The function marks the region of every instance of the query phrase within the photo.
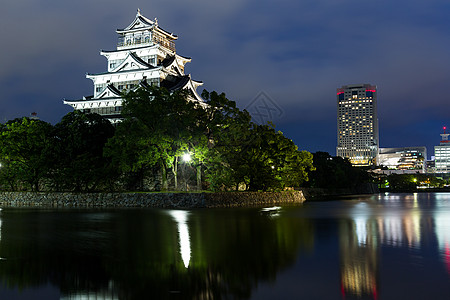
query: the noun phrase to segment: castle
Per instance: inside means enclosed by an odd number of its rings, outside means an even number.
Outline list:
[[[80,100],[64,100],[63,103],[71,106],[76,110],[88,113],[98,113],[114,123],[120,120],[123,100],[121,94],[122,92],[136,89],[140,87],[158,86],[166,88],[170,91],[185,89],[189,90],[189,100],[205,103],[196,90],[203,82],[191,80],[191,76],[184,73],[185,66],[191,59],[177,54],[175,47],[177,36],[159,27],[157,19],[151,20],[143,16],[138,9],[135,19],[126,28],[115,30],[119,36],[116,50],[110,51],[100,50],[100,54],[106,57],[108,61],[107,72],[95,74],[87,74],[86,77],[92,80],[94,85],[94,95],[84,97]]]

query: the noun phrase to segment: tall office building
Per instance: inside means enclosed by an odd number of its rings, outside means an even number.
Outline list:
[[[436,172],[439,173],[449,173],[450,171],[450,142],[448,138],[450,134],[446,133],[446,127],[443,128],[444,132],[445,133],[441,134],[442,139],[439,146],[435,146],[434,148],[435,154],[435,164]]]
[[[377,160],[379,141],[377,111],[377,87],[369,84],[356,84],[354,85],[347,85],[337,89],[337,156],[348,158],[353,166],[365,166],[377,164]]]

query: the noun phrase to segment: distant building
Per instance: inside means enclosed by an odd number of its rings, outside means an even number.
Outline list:
[[[39,120],[39,117],[38,117],[36,112],[33,112],[31,113],[29,118],[33,120]]]
[[[435,154],[435,165],[436,173],[449,173],[450,171],[450,142],[448,139],[449,134],[446,133],[446,127],[443,128],[444,132],[445,133],[441,134],[442,139],[439,146],[435,146],[434,148]]]
[[[189,90],[190,100],[204,103],[202,98],[198,94],[196,90],[203,83],[191,79],[190,75],[185,75],[184,70],[186,63],[192,60],[177,54],[175,48],[175,40],[179,37],[159,27],[157,19],[151,20],[143,16],[139,9],[132,23],[125,28],[116,30],[119,36],[117,50],[109,51],[103,50],[99,53],[108,59],[108,67],[106,72],[95,74],[89,74],[85,76],[94,82],[94,95],[84,97],[80,100],[64,100],[64,104],[70,105],[76,110],[93,113],[97,113],[107,118],[113,122],[119,120],[122,107],[122,92],[140,87],[159,86],[165,87],[170,91],[185,89]]]
[[[367,166],[377,164],[377,160],[379,141],[377,111],[377,87],[369,84],[357,84],[355,85],[347,85],[337,89],[337,155],[349,159],[353,166]]]
[[[427,160],[426,163],[426,173],[434,173],[436,172],[435,165],[435,159],[433,155],[431,160]]]
[[[378,161],[378,165],[387,167],[387,168],[395,170],[417,170],[422,173],[426,173],[426,158],[427,156],[426,147],[404,147],[400,148],[380,148],[379,151]]]

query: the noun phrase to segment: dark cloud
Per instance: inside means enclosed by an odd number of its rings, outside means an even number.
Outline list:
[[[296,142],[301,148],[313,151],[322,150],[334,153],[336,142],[336,108],[335,91],[338,86],[354,83],[369,83],[377,85],[379,90],[380,145],[387,147],[415,145],[427,145],[429,155],[433,151],[432,146],[439,142],[440,127],[448,122],[447,99],[447,85],[450,75],[449,47],[450,43],[449,2],[444,0],[378,1],[331,0],[277,1],[235,0],[218,2],[202,0],[184,1],[140,1],[98,0],[94,1],[6,0],[0,12],[0,33],[3,39],[0,60],[0,86],[3,92],[0,116],[1,120],[27,115],[34,110],[45,120],[55,123],[70,109],[62,104],[62,98],[79,98],[92,92],[91,80],[85,79],[85,72],[98,72],[106,70],[106,60],[98,54],[100,49],[114,50],[116,42],[115,29],[127,26],[133,20],[137,7],[149,18],[158,18],[161,27],[178,35],[177,49],[180,54],[194,58],[186,69],[195,79],[204,80],[206,89],[224,92],[244,109],[263,90],[283,111],[283,117],[275,121],[278,127]]]

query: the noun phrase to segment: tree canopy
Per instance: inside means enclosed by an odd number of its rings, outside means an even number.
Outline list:
[[[50,190],[79,192],[108,190],[187,190],[191,189],[230,190],[280,190],[293,187],[298,187],[308,180],[308,172],[314,169],[312,155],[308,152],[298,150],[297,146],[272,124],[259,125],[252,122],[250,114],[245,110],[241,110],[223,94],[205,91],[202,95],[206,102],[196,102],[186,90],[171,92],[164,88],[152,87],[126,92],[123,96],[122,120],[114,125],[100,115],[76,111],[69,113],[58,123],[54,125],[38,120],[16,119],[0,125],[0,183],[3,189],[16,190]]]

